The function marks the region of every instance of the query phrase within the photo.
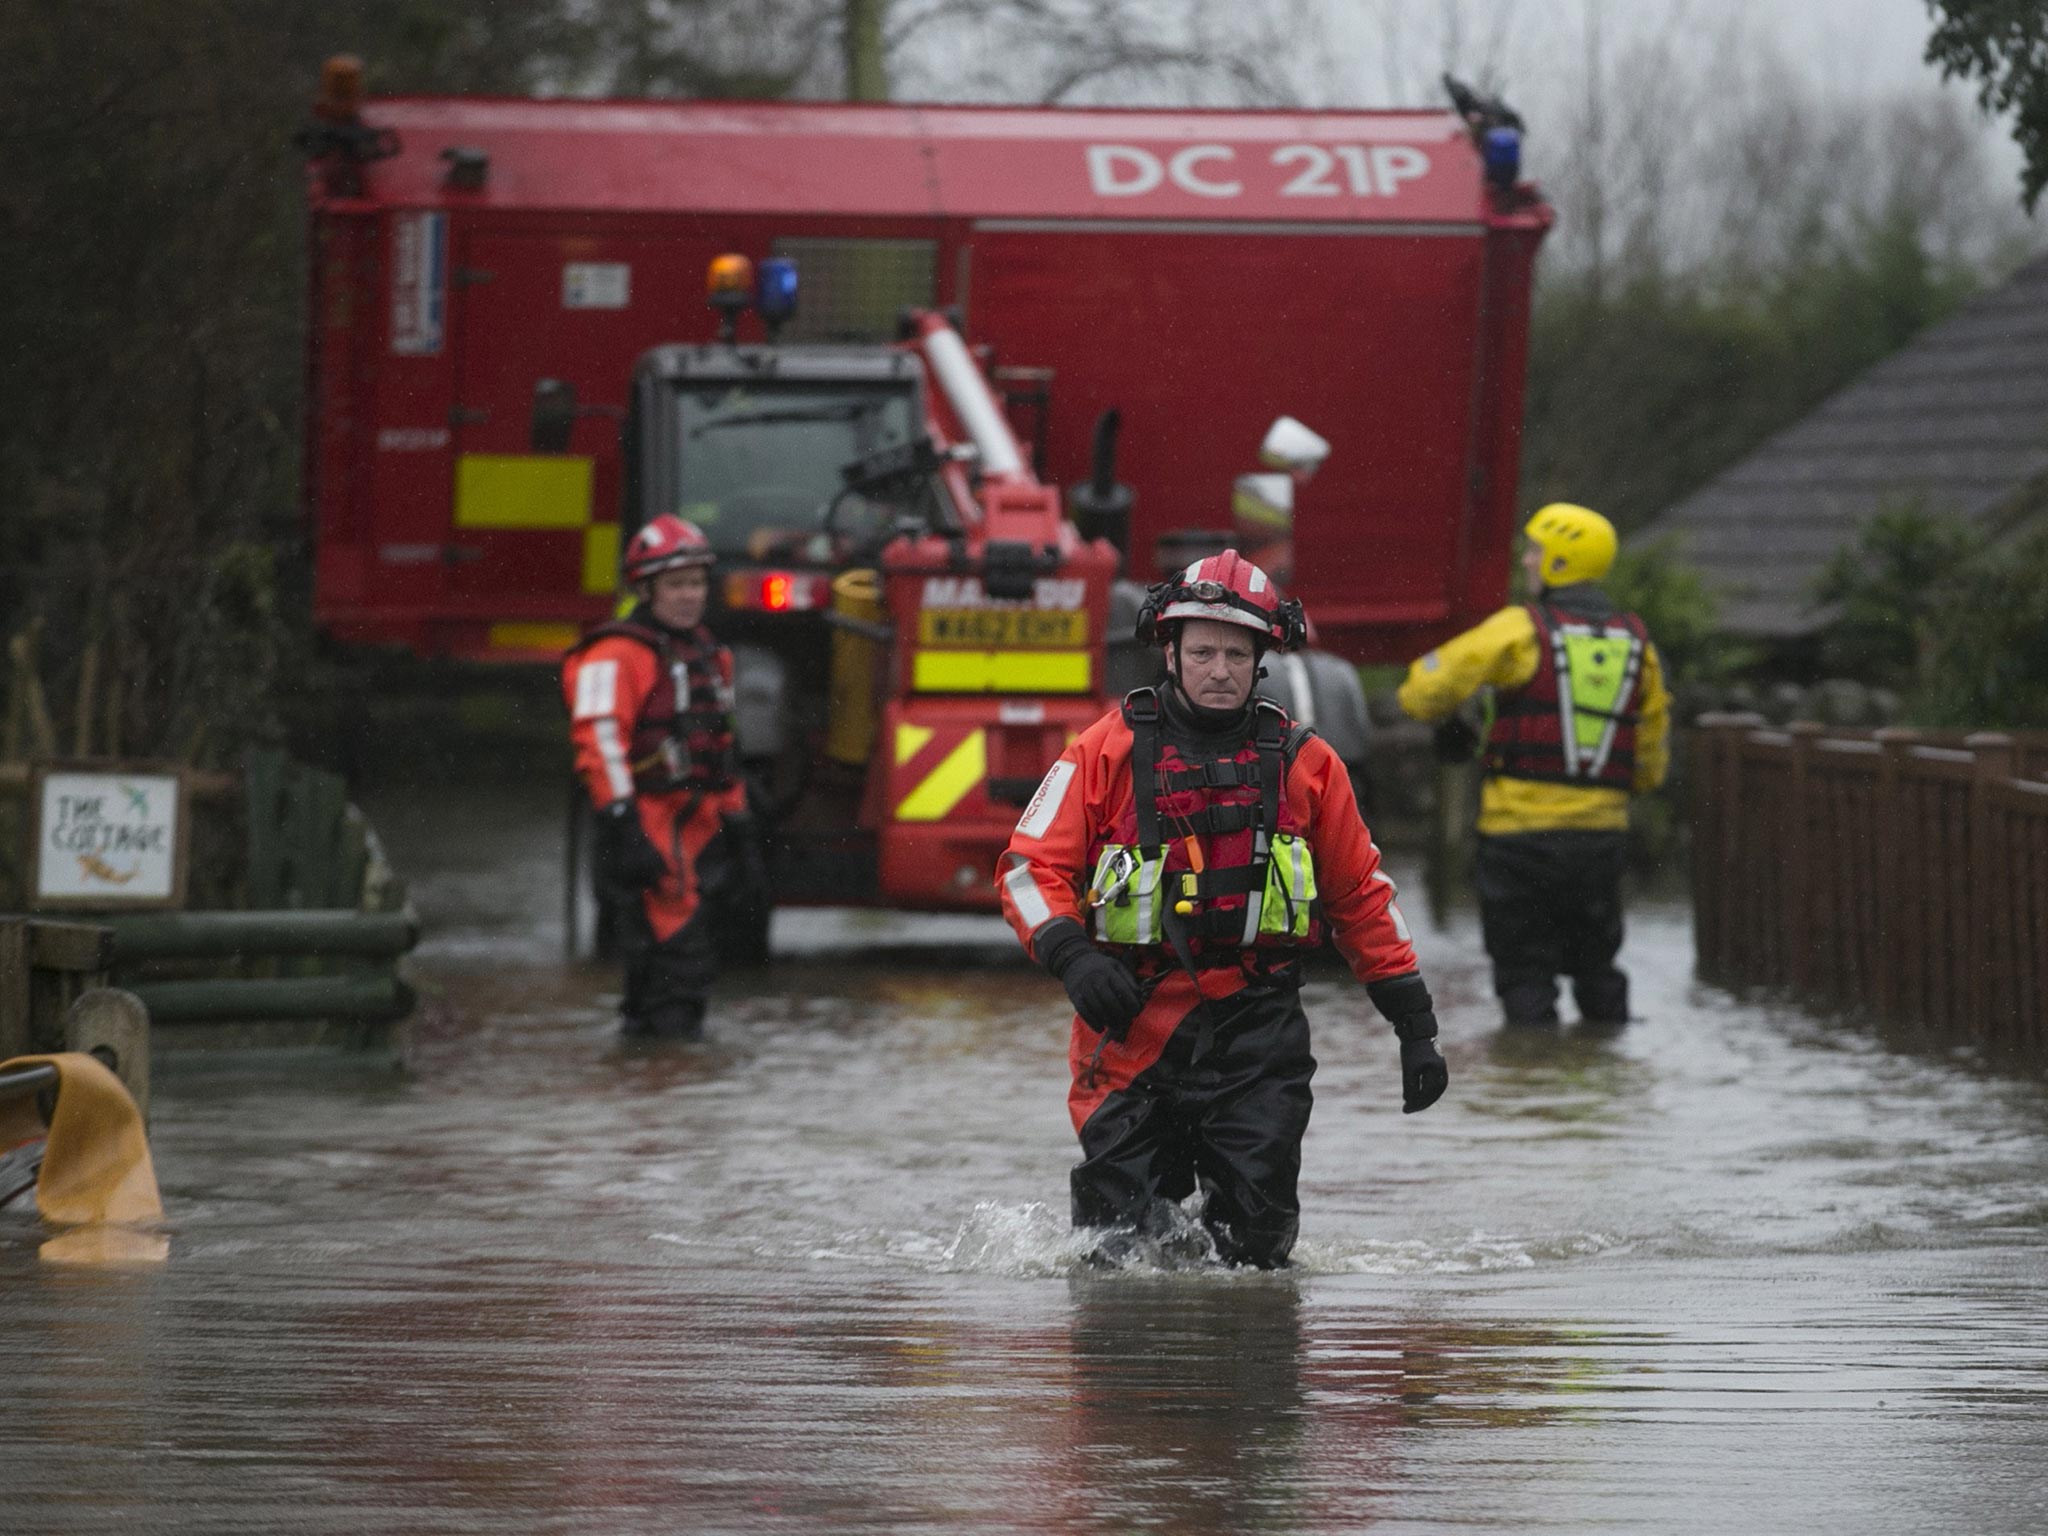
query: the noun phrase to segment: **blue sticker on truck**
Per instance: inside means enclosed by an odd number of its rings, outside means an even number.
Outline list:
[[[443,345],[447,266],[447,214],[438,211],[394,215],[392,222],[391,247],[391,304],[390,351],[398,355],[427,356],[440,354]]]

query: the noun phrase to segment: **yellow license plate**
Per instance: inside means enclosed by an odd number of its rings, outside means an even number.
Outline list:
[[[924,646],[1005,647],[1069,647],[1086,645],[1088,637],[1087,613],[1077,610],[987,609],[922,609],[919,614],[919,641]]]

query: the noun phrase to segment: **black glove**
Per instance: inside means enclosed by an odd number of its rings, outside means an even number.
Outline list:
[[[1400,1049],[1403,1085],[1403,1113],[1413,1113],[1427,1108],[1441,1098],[1448,1087],[1447,1065],[1431,1038],[1402,1039]]]
[[[1462,713],[1454,713],[1437,724],[1432,734],[1432,744],[1436,759],[1440,764],[1452,765],[1464,763],[1476,757],[1482,744],[1480,733]]]
[[[1033,943],[1040,964],[1062,983],[1084,1024],[1120,1043],[1144,1006],[1145,996],[1135,977],[1121,962],[1097,949],[1077,923],[1063,918],[1045,926]]]
[[[653,885],[670,873],[666,862],[643,828],[635,801],[629,798],[612,802],[597,813],[592,865],[600,890],[618,893],[634,893]]]
[[[1391,1023],[1400,1042],[1404,1113],[1413,1113],[1427,1108],[1443,1096],[1448,1084],[1447,1066],[1433,1042],[1438,1032],[1431,996],[1419,973],[1368,983],[1368,992],[1376,1008]]]

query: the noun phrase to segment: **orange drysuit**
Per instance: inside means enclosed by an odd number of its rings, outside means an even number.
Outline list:
[[[999,868],[998,885],[1003,913],[1035,958],[1034,939],[1048,924],[1063,917],[1089,927],[1086,888],[1111,829],[1131,817],[1133,733],[1119,708],[1105,715],[1071,743],[1047,774],[1016,828]],[[1303,829],[1314,860],[1322,917],[1337,948],[1361,981],[1374,982],[1414,973],[1418,966],[1390,877],[1382,870],[1378,851],[1360,816],[1348,772],[1330,745],[1311,735],[1301,740],[1285,770],[1284,797],[1288,818]],[[1070,1113],[1077,1132],[1110,1094],[1122,1090],[1159,1058],[1169,1039],[1202,998],[1228,999],[1252,980],[1242,968],[1203,966],[1190,975],[1163,952],[1147,965],[1158,977],[1144,1009],[1121,1042],[1099,1036],[1076,1015],[1070,1031]]]
[[[602,627],[569,652],[562,673],[578,772],[598,810],[630,798],[646,835],[668,868],[664,876],[641,890],[624,912],[627,967],[625,1010],[629,1018],[701,1001],[715,967],[708,940],[692,922],[700,908],[698,859],[727,816],[745,812],[747,795],[732,761],[732,656],[701,627],[683,635],[636,618]]]

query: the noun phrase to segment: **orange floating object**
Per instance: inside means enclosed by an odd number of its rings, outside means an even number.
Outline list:
[[[50,1065],[58,1074],[54,1108],[36,1186],[37,1208],[46,1221],[92,1231],[67,1233],[44,1245],[43,1256],[54,1261],[93,1262],[159,1261],[167,1255],[168,1241],[159,1235],[98,1229],[162,1221],[163,1209],[141,1115],[121,1081],[97,1059],[83,1052],[19,1057],[0,1064],[0,1072]]]

